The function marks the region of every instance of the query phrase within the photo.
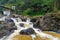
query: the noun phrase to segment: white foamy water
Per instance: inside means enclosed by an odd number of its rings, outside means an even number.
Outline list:
[[[19,32],[24,29],[28,29],[26,28],[24,28],[19,26],[19,23],[23,23],[30,24],[29,27],[30,27],[34,29],[34,30],[38,36],[39,36],[43,38],[48,38],[52,40],[60,40],[58,38],[51,36],[53,35],[46,34],[40,30],[38,29],[32,27],[34,26],[33,25],[30,21],[30,19],[26,20],[28,21],[26,22],[19,21],[21,22],[16,21],[19,19],[14,18],[10,18],[14,21],[15,25],[16,27],[17,25],[17,30],[15,30],[12,34],[7,37],[4,37],[0,39],[1,40],[12,40],[13,37],[20,34],[19,33]],[[34,34],[30,35],[32,36],[32,40],[34,40],[35,36]],[[39,30],[39,31],[38,32],[38,30]]]

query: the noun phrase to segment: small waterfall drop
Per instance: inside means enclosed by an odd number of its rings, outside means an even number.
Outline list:
[[[0,40],[3,40],[5,38],[5,40],[12,40],[13,37],[20,34],[18,33],[23,29],[27,29],[25,28],[21,28],[19,25],[19,23],[24,23],[31,24],[28,26],[34,29],[34,30],[38,36],[42,37],[43,38],[50,38],[52,40],[58,40],[58,38],[56,38],[51,35],[43,33],[41,30],[33,28],[33,27],[33,23],[29,21],[31,20],[29,19],[27,19],[27,22],[21,22],[23,21],[18,22],[19,19],[17,18],[10,18],[14,21],[16,28],[17,26],[17,30],[15,30],[13,31],[15,32],[10,35],[9,36],[1,38]],[[30,35],[34,38],[36,36],[32,35]],[[32,40],[34,40],[33,38]],[[39,31],[38,32],[38,30],[39,30]]]

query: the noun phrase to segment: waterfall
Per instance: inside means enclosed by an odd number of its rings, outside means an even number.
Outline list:
[[[33,28],[33,23],[29,21],[31,20],[29,19],[28,18],[27,22],[23,22],[21,21],[19,22],[17,18],[10,18],[14,21],[16,28],[17,26],[17,30],[13,30],[15,31],[10,35],[6,37],[1,38],[0,40],[4,40],[3,39],[6,40],[12,40],[13,37],[17,35],[19,35],[19,33],[22,29],[26,29],[27,28],[23,28],[19,26],[19,23],[25,23],[30,24],[29,27],[31,27],[33,29],[34,29],[34,30],[38,36],[42,37],[43,38],[50,38],[52,40],[58,40],[58,38],[51,36],[53,35],[46,34],[40,30],[39,29]],[[35,35],[30,35],[34,38],[35,38]],[[34,40],[33,38],[32,40]],[[6,39],[4,39],[4,38],[5,38]]]

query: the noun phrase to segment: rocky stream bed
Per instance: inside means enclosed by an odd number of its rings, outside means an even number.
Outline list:
[[[56,14],[57,13],[53,14],[48,14],[44,16],[34,18],[30,18],[32,23],[33,23],[35,28],[39,28],[43,31],[45,31],[45,33],[53,35],[55,37],[56,37],[60,38],[60,13]],[[0,38],[4,37],[2,36],[7,36],[14,32],[14,30],[16,30],[17,29],[13,21],[8,18],[6,21],[0,21]],[[27,35],[18,35],[14,37],[13,40],[32,40],[31,36]],[[46,39],[41,38],[38,36],[34,39],[37,40],[51,40],[46,38]],[[16,16],[22,19],[24,22],[26,19],[26,17]],[[13,15],[13,17],[14,17],[14,16]],[[46,33],[46,31],[47,31],[47,32]],[[55,34],[55,32],[56,32],[56,33]]]

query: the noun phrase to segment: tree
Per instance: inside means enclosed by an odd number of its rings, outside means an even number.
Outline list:
[[[23,14],[23,15],[26,14],[26,15],[41,15],[41,14],[43,15],[46,14],[47,12],[52,12],[53,10],[57,10],[57,5],[59,1],[56,0],[18,0],[18,1],[17,0],[9,0],[5,2],[4,6],[8,7],[8,8],[11,8],[12,6],[15,6],[15,10],[17,14]],[[5,1],[5,0],[4,0]],[[25,11],[26,11],[26,12]],[[25,13],[24,12],[25,12]]]

